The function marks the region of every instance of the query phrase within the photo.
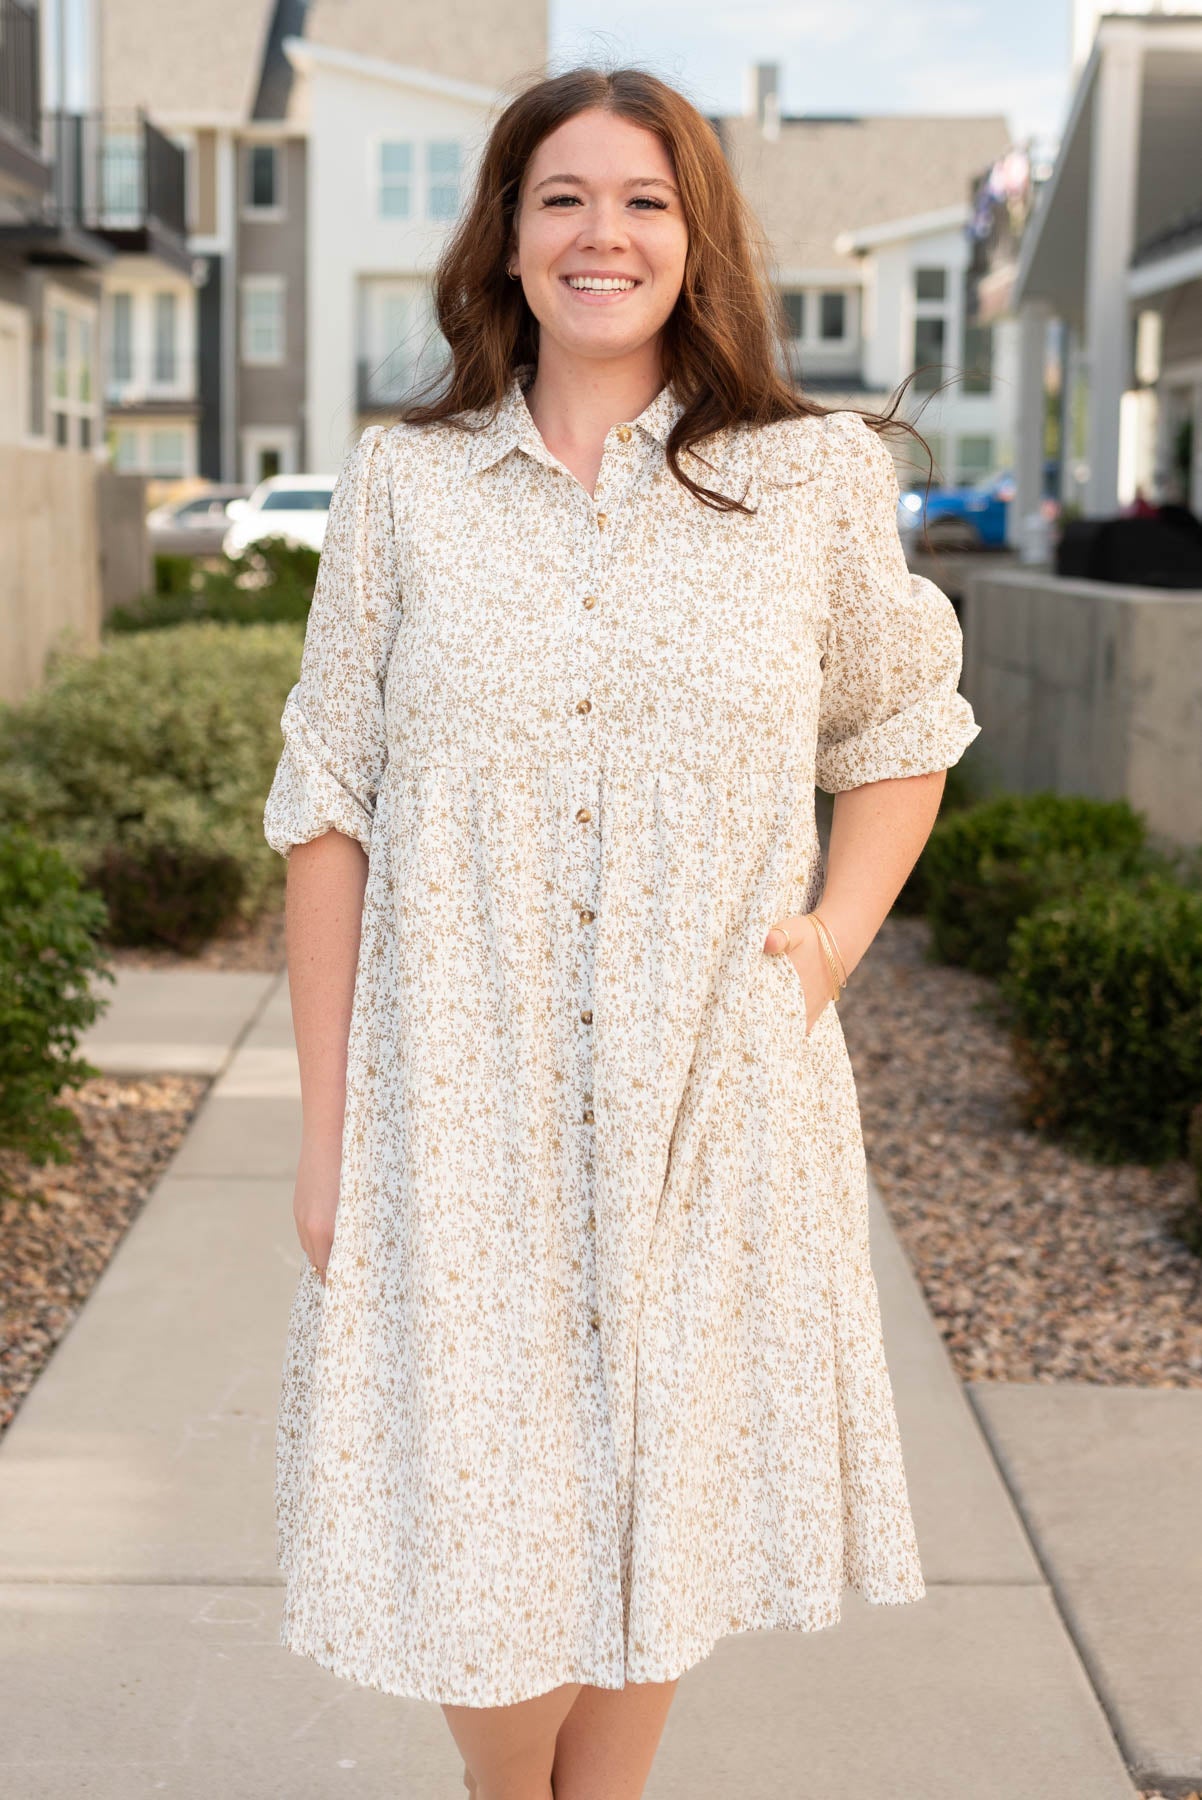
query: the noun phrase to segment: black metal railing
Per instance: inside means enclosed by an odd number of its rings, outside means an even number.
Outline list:
[[[23,0],[0,0],[0,120],[32,146],[37,147],[41,106],[38,7]]]
[[[53,162],[53,182],[44,210],[60,223],[72,223],[97,232],[132,230],[154,224],[182,239],[186,237],[186,153],[153,125],[140,108],[134,111],[103,110],[80,113],[45,111],[42,116],[43,153]]]

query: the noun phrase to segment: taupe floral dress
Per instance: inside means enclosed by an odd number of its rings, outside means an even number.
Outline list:
[[[607,437],[594,496],[545,448],[523,396],[524,369],[480,434],[403,424],[368,427],[347,457],[334,495],[298,682],[283,710],[284,747],[265,810],[265,837],[281,854],[335,827],[370,855],[349,1050],[340,1193],[326,1287],[303,1261],[289,1323],[278,1423],[276,1499],[285,1645],[354,1683],[451,1704],[510,1704],[573,1680],[609,1688],[679,1676],[730,1632],[831,1627],[846,1583],[876,1604],[924,1596],[869,1254],[865,1165],[856,1095],[837,1010],[827,1005],[808,1034],[804,990],[788,959],[762,951],[768,926],[817,903],[824,886],[813,793],[947,768],[980,731],[959,683],[961,634],[949,599],[906,567],[896,526],[898,484],[888,447],[852,412],[711,438],[699,478],[758,507],[754,518],[705,508],[667,470],[663,444],[681,407],[670,386]]]

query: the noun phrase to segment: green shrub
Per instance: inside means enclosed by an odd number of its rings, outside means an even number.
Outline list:
[[[965,767],[965,757],[950,767],[947,772],[938,815],[941,819],[974,805],[979,800],[978,779],[969,756],[969,767]],[[925,910],[927,899],[925,847],[899,892],[893,910],[908,915],[920,914]]]
[[[1144,818],[1125,801],[1106,802],[1045,792],[1031,795],[1002,794],[937,821],[923,853],[927,916],[931,923],[933,948],[940,959],[996,976],[1006,967],[1008,939],[1017,921],[1046,901],[1074,891],[1086,877],[1123,882],[1147,872],[1172,873],[1167,855],[1147,845]]]
[[[114,634],[150,630],[208,619],[228,623],[305,623],[314,590],[319,553],[305,546],[291,546],[278,537],[251,547],[237,559],[222,557],[215,569],[188,557],[156,556],[156,591],[132,606],[114,608],[106,620],[106,631]]]
[[[278,725],[284,699],[297,674],[303,635],[299,627],[261,624],[242,627],[211,622],[111,638],[97,656],[67,655],[54,658],[45,686],[19,707],[0,712],[0,822],[22,822],[61,851],[87,880],[104,892],[110,907],[109,936],[115,941],[194,945],[236,917],[251,917],[279,886],[279,861],[262,836],[262,810],[282,743]]]
[[[1046,903],[1017,922],[1010,941],[1010,963],[1000,990],[1013,1009],[1016,1054],[1027,1083],[1027,1117],[1034,1126],[1063,1135],[1102,1159],[1156,1161],[1184,1153],[1188,1114],[1202,1096],[1202,893],[1159,875],[1146,875],[1136,887],[1090,879],[1075,896]]]
[[[20,1151],[36,1162],[68,1160],[68,1138],[78,1135],[78,1117],[57,1099],[63,1087],[76,1087],[100,1072],[76,1054],[79,1036],[109,1003],[91,985],[92,978],[113,980],[113,972],[98,940],[104,921],[104,901],[82,887],[78,876],[63,858],[22,829],[0,829],[0,1148]]]

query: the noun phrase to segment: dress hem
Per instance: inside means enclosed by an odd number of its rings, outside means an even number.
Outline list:
[[[427,1701],[437,1704],[488,1707],[516,1704],[574,1682],[614,1691],[621,1687],[677,1680],[710,1656],[721,1640],[753,1631],[807,1633],[832,1628],[842,1621],[842,1596],[802,1613],[750,1621],[695,1643],[671,1661],[657,1665],[640,1659],[638,1678],[606,1679],[601,1671],[581,1666],[579,1661],[549,1680],[540,1676],[538,1686],[531,1688],[521,1684],[500,1691],[494,1697],[482,1701],[474,1690],[469,1697],[460,1689],[450,1693],[444,1684],[388,1676],[378,1671],[371,1674],[353,1672],[360,1667],[336,1651],[332,1653],[307,1640],[303,1631],[290,1627],[286,1618],[281,1622],[280,1644],[292,1654],[304,1657],[342,1680],[394,1697]],[[842,1593],[855,1592],[872,1607],[914,1604],[926,1597],[927,1587],[921,1580],[917,1587],[871,1592],[847,1582]]]

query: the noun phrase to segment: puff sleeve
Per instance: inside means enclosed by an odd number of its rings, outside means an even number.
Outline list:
[[[952,602],[933,582],[908,570],[896,520],[900,493],[894,461],[885,441],[856,413],[841,410],[824,418],[828,455],[823,469],[828,613],[819,710],[815,780],[830,794],[871,782],[926,773],[952,766],[981,731],[968,700],[957,691],[962,662],[962,634]]]
[[[299,678],[287,696],[281,719],[284,744],[263,813],[264,835],[272,848],[286,857],[292,845],[310,842],[332,827],[369,849],[375,802],[387,755],[382,683],[400,614],[398,562],[384,425],[368,426],[346,457],[334,488],[304,641]]]

